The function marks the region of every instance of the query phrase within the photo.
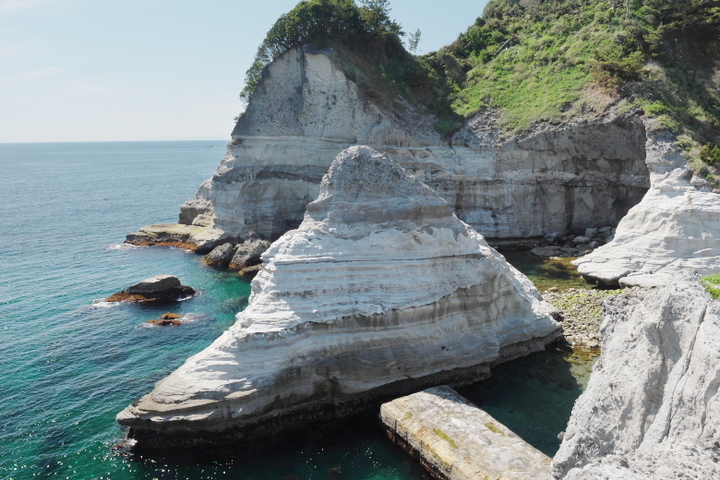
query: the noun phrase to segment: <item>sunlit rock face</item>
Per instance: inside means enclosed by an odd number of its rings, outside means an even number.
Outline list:
[[[720,456],[718,442],[720,431],[720,345],[720,304],[712,299],[695,279],[678,277],[672,285],[640,294],[620,295],[608,301],[602,329],[603,353],[595,367],[587,389],[576,402],[560,449],[554,458],[555,478],[570,480],[649,479],[704,479],[720,478]]]
[[[695,271],[705,275],[720,271],[720,195],[713,193],[706,183],[696,177],[688,169],[673,136],[663,131],[653,131],[650,122],[648,130],[647,163],[650,168],[652,185],[640,204],[631,209],[619,224],[613,241],[574,262],[583,276],[591,282],[613,286],[629,286],[636,285],[648,287],[670,284],[680,275]]]
[[[148,448],[162,444],[187,444],[221,443],[268,434],[317,419],[343,415],[357,407],[441,382],[462,383],[486,375],[490,365],[538,350],[559,336],[559,327],[550,314],[554,313],[527,278],[512,267],[470,227],[458,219],[443,199],[388,158],[367,147],[353,147],[339,154],[323,179],[318,198],[309,204],[302,225],[279,238],[263,256],[264,268],[253,281],[249,307],[238,315],[236,323],[211,345],[158,384],[153,391],[117,415],[120,423],[132,427],[132,435]]]
[[[644,160],[645,136],[643,123],[633,118],[611,118],[593,123],[581,122],[547,128],[521,137],[500,138],[495,117],[483,113],[472,119],[450,140],[443,140],[433,128],[434,117],[398,99],[395,105],[385,105],[367,96],[338,66],[334,52],[295,48],[269,66],[232,133],[233,140],[216,174],[202,185],[196,195],[182,206],[180,224],[207,225],[240,239],[252,230],[272,240],[302,222],[305,205],[317,197],[320,181],[337,154],[350,145],[365,144],[385,153],[441,195],[458,216],[488,239],[499,240],[537,238],[549,233],[616,224],[642,197],[650,184]]]

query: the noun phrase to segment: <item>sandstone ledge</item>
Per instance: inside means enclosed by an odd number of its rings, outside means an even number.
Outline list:
[[[414,456],[419,457],[421,462],[436,479],[447,480],[503,479],[508,480],[551,480],[551,459],[530,445],[494,418],[447,386],[441,386],[423,391],[382,405],[380,415],[391,439]]]
[[[209,227],[195,225],[173,224],[152,224],[143,227],[137,232],[131,233],[126,236],[125,243],[141,246],[171,246],[186,249],[201,254],[207,253],[229,236],[221,230]]]

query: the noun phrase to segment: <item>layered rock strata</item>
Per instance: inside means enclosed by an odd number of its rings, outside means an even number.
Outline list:
[[[471,480],[492,479],[515,480],[552,480],[551,469],[551,459],[533,447],[490,415],[447,386],[429,389],[383,404],[380,411],[381,420],[385,426],[391,439],[419,459],[435,478],[443,480]]]
[[[609,286],[637,286],[652,287],[672,283],[677,276],[694,271],[706,275],[720,271],[720,195],[712,192],[706,182],[693,176],[692,172],[686,168],[684,160],[674,138],[666,132],[654,130],[652,123],[648,121],[649,129],[652,133],[648,135],[647,162],[651,172],[652,187],[638,205],[631,209],[618,225],[616,234],[612,242],[575,261],[579,271],[589,282]]]
[[[457,219],[443,199],[395,163],[367,147],[352,147],[338,156],[323,180],[318,199],[308,205],[304,220],[297,230],[286,233],[263,254],[264,268],[254,280],[248,308],[238,315],[236,323],[211,345],[158,384],[153,391],[120,413],[117,418],[146,449],[169,444],[191,445],[230,442],[269,434],[318,419],[342,415],[356,408],[437,383],[464,383],[487,375],[490,365],[541,349],[559,335],[559,325],[551,316],[554,312],[528,280],[492,249],[472,228]]]
[[[561,447],[554,459],[554,477],[568,480],[633,479],[703,479],[720,478],[720,397],[717,390],[720,385],[720,307],[695,280],[678,278],[673,285],[640,294],[636,292],[612,297],[606,302],[607,312],[602,327],[603,353],[595,368],[587,389],[576,402]]]
[[[274,239],[301,223],[306,204],[317,197],[320,180],[339,151],[353,144],[366,144],[385,153],[439,193],[451,206],[458,216],[494,242],[508,241],[517,243],[548,234],[616,224],[632,206],[639,202],[649,185],[644,158],[645,135],[642,123],[631,118],[610,118],[598,123],[581,123],[539,131],[522,138],[500,139],[492,115],[478,115],[449,141],[444,140],[433,130],[433,117],[408,104],[383,105],[365,95],[339,67],[332,51],[313,51],[307,48],[292,49],[269,66],[232,134],[233,140],[218,170],[181,209],[179,224],[201,226],[205,242],[210,232],[242,238],[250,231],[257,231],[263,238]],[[143,241],[136,233],[133,242]]]

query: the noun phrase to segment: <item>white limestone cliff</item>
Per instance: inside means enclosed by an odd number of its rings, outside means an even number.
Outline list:
[[[506,262],[476,231],[456,218],[444,200],[391,160],[367,147],[353,147],[338,155],[323,180],[318,198],[307,206],[307,212],[299,229],[285,233],[263,256],[265,267],[253,281],[248,309],[238,314],[236,323],[211,345],[156,385],[153,391],[117,415],[120,423],[131,427],[131,435],[147,448],[159,445],[191,445],[229,442],[268,434],[317,419],[337,416],[358,406],[442,382],[466,382],[487,374],[490,365],[538,350],[559,336],[559,324],[552,319],[553,308],[542,299],[529,280]]]
[[[635,295],[621,295],[610,300],[602,327],[603,353],[595,368],[587,389],[576,402],[560,449],[554,458],[554,478],[569,480],[652,479],[686,479],[705,480],[720,477],[720,344],[720,307],[694,279],[677,278],[673,285],[645,293],[645,299]]]
[[[613,241],[574,262],[581,274],[591,282],[613,286],[658,286],[672,283],[677,276],[694,271],[706,275],[720,271],[720,195],[711,192],[705,182],[695,177],[687,168],[674,138],[666,132],[654,130],[652,122],[648,121],[647,163],[651,173],[651,187],[641,202],[630,210],[619,224]]]
[[[491,115],[478,115],[449,141],[443,140],[433,128],[434,117],[398,99],[400,105],[388,106],[368,97],[340,68],[332,50],[314,51],[306,47],[292,49],[269,66],[232,134],[233,139],[219,169],[181,209],[180,223],[207,227],[240,239],[252,230],[272,240],[302,222],[305,205],[317,197],[320,181],[333,159],[344,147],[363,143],[385,153],[441,195],[461,218],[487,238],[520,240],[573,229],[616,224],[632,206],[639,202],[649,185],[644,158],[645,136],[641,121],[616,117],[595,123],[581,123],[544,130],[522,138],[500,139]]]

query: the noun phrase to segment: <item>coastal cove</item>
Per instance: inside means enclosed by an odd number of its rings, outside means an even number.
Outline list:
[[[251,288],[233,273],[219,272],[203,265],[200,257],[179,249],[135,247],[120,244],[126,233],[150,221],[174,221],[178,207],[215,168],[225,141],[68,144],[0,144],[3,229],[0,238],[0,330],[5,352],[0,360],[4,381],[0,419],[0,477],[15,480],[34,478],[111,479],[169,478],[246,478],[259,479],[298,478],[417,479],[425,472],[385,438],[373,412],[329,428],[289,437],[272,450],[250,458],[236,453],[209,457],[197,451],[197,458],[134,460],[116,454],[111,447],[122,439],[123,432],[113,419],[117,411],[215,339],[234,322],[234,315],[245,307]],[[466,395],[550,455],[557,449],[557,434],[563,428],[582,383],[565,359],[567,353],[555,349],[499,367],[492,380],[464,389]],[[93,303],[142,279],[163,273],[175,275],[201,293],[189,301],[162,306],[144,307],[122,304]],[[175,327],[156,327],[146,323],[168,312],[182,314],[185,324]],[[550,412],[555,415],[544,426],[539,419]],[[533,398],[532,409],[523,402]]]

